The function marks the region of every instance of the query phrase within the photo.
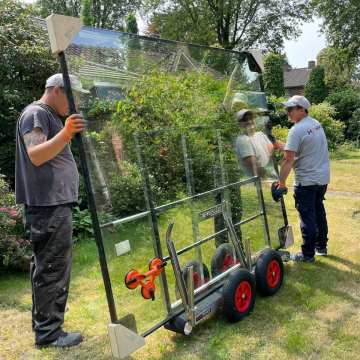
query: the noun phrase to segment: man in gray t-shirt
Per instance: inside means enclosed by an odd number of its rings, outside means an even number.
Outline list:
[[[280,193],[286,194],[287,190],[285,183],[292,167],[295,173],[294,186],[294,190],[295,206],[298,211],[301,222],[300,226],[303,240],[301,252],[291,255],[291,260],[313,262],[315,261],[314,255],[327,256],[328,229],[325,209],[323,203],[328,184],[330,181],[330,166],[327,142],[324,131],[320,123],[307,115],[311,104],[305,97],[296,95],[281,104],[287,107],[286,111],[289,121],[295,123],[289,132],[286,144],[278,141],[273,136],[274,146],[285,152],[282,162],[280,176],[280,182],[277,189]]]
[[[64,127],[58,115],[67,116],[69,112],[69,108],[64,86],[62,74],[55,74],[47,80],[45,92],[40,100],[33,103],[26,107],[18,119],[16,133],[16,161],[15,184],[16,202],[24,205],[24,222],[25,228],[29,233],[33,254],[30,264],[30,273],[32,289],[32,327],[35,334],[35,344],[38,348],[49,347],[67,347],[79,344],[82,340],[82,335],[77,333],[68,333],[62,330],[69,287],[72,257],[72,202],[77,201],[79,180],[77,168],[69,146],[69,142],[75,133],[84,131],[87,122],[80,115],[74,114],[67,118]],[[74,77],[70,76],[72,87],[79,86],[79,81]]]

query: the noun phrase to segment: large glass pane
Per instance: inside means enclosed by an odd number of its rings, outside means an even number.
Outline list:
[[[233,222],[238,239],[242,242],[249,236],[253,255],[269,245],[278,246],[278,229],[285,225],[280,204],[271,199],[270,185],[278,179],[272,150],[262,126],[267,121],[263,93],[260,86],[260,77],[249,54],[183,44],[85,27],[65,52],[70,74],[77,76],[88,93],[80,93],[73,88],[77,109],[90,123],[83,139],[117,313],[120,320],[130,314],[134,315],[138,334],[143,334],[180,308],[179,292],[172,269],[166,242],[166,232],[170,222],[175,222],[172,234],[181,267],[194,266],[195,300],[207,293],[211,286],[220,286],[225,278],[220,275],[238,263],[221,211],[222,201],[227,200],[227,211]],[[145,275],[149,270],[149,263],[155,256],[169,263],[155,280],[155,300],[147,299],[141,285],[131,291],[125,283],[125,277],[132,270]],[[252,109],[251,125],[239,120],[238,111]],[[209,287],[198,288],[207,283]]]

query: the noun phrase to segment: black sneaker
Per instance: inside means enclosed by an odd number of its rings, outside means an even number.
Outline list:
[[[81,334],[77,333],[70,333],[64,332],[64,333],[60,335],[58,339],[52,342],[45,344],[39,344],[35,343],[36,347],[39,349],[51,347],[56,347],[60,348],[71,347],[79,344],[83,341],[83,337]]]
[[[296,261],[311,262],[309,263],[315,262],[315,258],[313,257],[304,256],[302,253],[303,252],[299,252],[295,254],[290,254],[290,260]]]
[[[327,250],[326,248],[322,249],[321,249],[316,248],[315,250],[315,254],[321,256],[325,256],[326,258],[327,254]]]

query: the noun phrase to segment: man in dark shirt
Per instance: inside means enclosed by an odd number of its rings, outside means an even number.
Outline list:
[[[75,133],[84,131],[87,122],[80,115],[74,114],[67,118],[64,127],[58,115],[65,116],[69,114],[69,108],[64,86],[62,74],[55,74],[46,81],[45,92],[40,100],[33,103],[26,107],[18,119],[16,137],[16,169],[15,180],[16,200],[17,204],[24,204],[24,221],[25,229],[29,231],[33,254],[30,265],[30,273],[32,289],[32,326],[35,333],[35,345],[39,348],[52,346],[57,347],[67,347],[79,344],[83,339],[81,334],[75,333],[67,333],[60,328],[63,323],[69,287],[72,258],[72,202],[77,201],[79,180],[77,168],[69,146],[69,142]],[[70,76],[72,88],[82,92],[81,84],[74,76]]]

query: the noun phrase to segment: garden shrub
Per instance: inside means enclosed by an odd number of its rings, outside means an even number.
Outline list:
[[[72,239],[73,243],[75,242],[82,241],[88,239],[92,239],[94,236],[94,232],[90,212],[88,209],[80,210],[79,206],[75,206],[73,209],[73,234]]]
[[[281,127],[285,127],[289,128],[293,125],[288,121],[288,117],[286,114],[286,107],[284,107],[281,103],[288,100],[289,99],[283,96],[281,97],[277,97],[273,95],[269,95],[271,96],[267,96],[267,102],[269,111],[269,115],[273,125],[280,125]]]
[[[344,133],[345,125],[340,121],[334,119],[336,112],[335,107],[326,102],[316,105],[312,105],[309,110],[309,116],[319,121],[322,126],[326,136],[328,142],[328,146],[329,150],[334,150],[338,144],[341,144],[344,140]]]
[[[143,154],[149,173],[153,174],[153,180],[157,190],[155,194],[161,201],[170,200],[177,193],[186,192],[186,179],[183,161],[177,157],[182,146],[181,131],[174,130],[198,126],[210,126],[214,124],[234,122],[234,118],[228,113],[219,109],[225,94],[228,80],[217,81],[211,75],[194,71],[177,74],[172,74],[155,71],[148,76],[144,77],[138,82],[131,85],[127,90],[127,98],[118,102],[116,114],[111,117],[113,126],[122,137],[127,160],[131,164],[137,163],[137,153],[134,141],[134,133],[152,130],[163,130],[161,134],[155,134],[141,141]],[[193,158],[193,174],[197,191],[204,191],[208,189],[213,178],[211,173],[214,154],[211,149],[213,145],[213,136],[208,139],[194,139],[202,135],[194,133],[190,142],[196,144],[188,149]]]
[[[23,206],[15,204],[15,193],[10,189],[9,185],[5,180],[4,175],[0,174],[0,272],[4,272],[10,270],[20,269],[25,270],[29,270],[29,265],[31,253],[31,246],[27,236],[26,236],[23,225]]]
[[[51,51],[47,33],[43,28],[34,21],[31,10],[28,5],[12,0],[2,0],[0,8],[0,121],[0,141],[2,148],[0,155],[0,167],[9,181],[13,183],[15,171],[15,136],[16,122],[22,110],[35,100],[40,98],[44,91],[44,86],[47,78],[59,71],[59,66],[56,58]]]
[[[287,143],[286,142],[290,128],[283,127],[280,125],[275,125],[272,130],[272,134],[281,142]],[[276,157],[278,161],[281,161],[282,158],[284,154],[285,153],[279,150],[280,149],[275,149],[275,151]]]
[[[348,122],[348,126],[346,130],[347,138],[351,141],[359,142],[360,134],[360,107],[353,112],[353,113],[351,118],[350,118]]]
[[[335,160],[350,159],[353,157],[354,153],[358,147],[358,146],[357,142],[345,141],[344,143],[337,146],[336,149],[329,151],[329,155],[330,159]]]
[[[360,98],[358,93],[352,90],[348,90],[340,92],[331,94],[324,100],[334,106],[336,110],[336,114],[335,118],[341,121],[345,121],[351,117],[353,112],[358,108],[360,108]]]
[[[313,105],[321,103],[324,101],[327,95],[327,88],[325,82],[325,67],[321,66],[315,66],[310,73],[309,79],[305,87],[305,96],[309,101]]]
[[[282,68],[282,64],[281,60],[280,55],[271,53],[265,57],[263,61],[264,63],[264,68],[263,77],[265,90],[266,94],[275,96],[280,97],[285,95],[284,78],[284,72]]]

